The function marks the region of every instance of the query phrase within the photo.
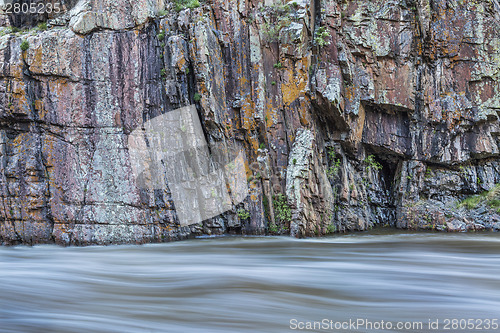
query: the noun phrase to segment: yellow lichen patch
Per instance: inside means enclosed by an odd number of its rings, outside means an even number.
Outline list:
[[[266,127],[273,127],[277,120],[277,109],[273,107],[271,100],[270,102],[269,100],[267,104],[266,102],[265,111],[265,119]]]
[[[255,105],[250,96],[248,96],[243,104],[241,109],[242,113],[242,127],[247,130],[251,131],[251,130],[255,129],[256,125],[254,117],[255,109]]]
[[[206,86],[205,82],[201,81],[203,82],[199,82],[198,87],[199,92],[202,96],[206,95],[204,96],[208,95],[208,88]]]
[[[179,59],[179,61],[177,63],[177,67],[179,71],[183,71],[184,70],[184,66],[186,63],[186,59],[184,54],[183,57]]]
[[[36,71],[37,70],[41,72],[42,71],[43,59],[43,54],[42,49],[43,48],[39,47],[37,48],[36,48],[32,58],[31,61],[31,63],[29,64],[32,71]]]
[[[25,92],[25,85],[23,81],[16,81],[16,84],[13,85],[12,97],[17,103],[18,107],[26,106],[28,105],[28,101]]]
[[[28,133],[21,133],[15,137],[13,141],[14,146],[19,147],[23,145],[23,143],[27,142],[29,138],[28,135]],[[24,149],[21,153],[25,151]]]
[[[259,143],[257,139],[253,137],[249,137],[248,139],[249,143],[252,148],[253,151],[257,152],[259,148]]]
[[[363,106],[360,102],[359,112],[358,113],[358,117],[353,121],[355,122],[352,127],[354,129],[351,133],[351,140],[354,142],[359,142],[362,140],[362,136],[364,128],[365,118],[365,111]]]
[[[241,86],[243,86],[247,84],[248,83],[249,83],[248,79],[246,77],[242,76],[239,78],[239,82]]]
[[[351,102],[352,102],[355,100],[356,90],[357,90],[355,85],[350,85],[352,86],[346,86],[345,91],[345,98]]]
[[[63,96],[67,94],[69,88],[68,85],[68,81],[65,79],[58,79],[54,82],[56,83],[56,87],[55,87],[58,96]]]
[[[42,110],[43,106],[43,101],[40,100],[36,100],[34,103],[34,108],[37,110]]]
[[[309,99],[305,98],[301,100],[301,101],[299,109],[299,115],[300,121],[302,126],[308,127],[310,123],[309,118],[309,112],[310,110],[308,106],[310,105]]]
[[[282,91],[283,101],[285,105],[289,105],[293,102],[299,97],[304,94],[307,83],[303,78],[299,78],[299,79],[300,80],[296,81],[292,78],[287,82],[282,84],[281,89]]]
[[[305,95],[306,90],[308,82],[308,77],[307,66],[308,60],[309,59],[305,58],[295,63],[296,75],[293,70],[285,69],[284,74],[285,79],[281,87],[282,92],[283,102],[285,105],[289,105],[301,96]]]

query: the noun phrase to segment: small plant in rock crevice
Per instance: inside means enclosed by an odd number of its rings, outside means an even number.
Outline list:
[[[157,37],[159,41],[163,41],[165,38],[165,33],[162,29],[158,34]]]
[[[38,24],[36,29],[39,31],[46,31],[48,27],[46,22],[42,22]]]
[[[263,32],[267,42],[278,42],[281,29],[285,27],[290,25],[292,21],[291,13],[296,10],[300,6],[295,2],[291,4],[275,4],[271,6],[267,6],[261,7],[261,12],[265,12],[266,17],[269,17],[269,22],[265,22]]]
[[[237,211],[237,213],[238,217],[242,220],[246,220],[250,218],[250,213],[246,210],[242,208]]]
[[[488,191],[475,195],[466,198],[457,204],[457,208],[463,207],[470,210],[478,207],[481,205],[485,205],[493,209],[498,213],[500,213],[500,184],[496,184],[493,188]]]
[[[336,157],[336,153],[332,147],[327,148],[328,152],[327,151],[328,158],[331,162],[332,164],[326,171],[327,176],[330,180],[331,179],[335,178],[338,174],[341,167],[341,159]]]
[[[282,222],[290,222],[291,220],[291,209],[288,203],[287,197],[283,194],[279,193],[281,194],[274,195],[273,198],[273,205],[275,213],[275,216]]]
[[[199,0],[176,0],[174,9],[178,12],[179,12],[185,9],[194,9],[200,7],[200,3]]]
[[[274,233],[278,233],[279,230],[277,225],[273,223],[270,223],[268,227],[269,231],[269,232]]]
[[[317,46],[322,47],[326,46],[331,44],[332,43],[328,40],[327,39],[331,37],[330,33],[327,31],[326,27],[319,27],[316,32],[315,34],[314,41]]]
[[[30,46],[28,41],[26,40],[25,40],[21,43],[20,48],[23,52],[28,50]]]
[[[368,169],[380,170],[382,169],[382,165],[378,162],[375,160],[375,156],[373,155],[369,155],[364,161],[366,164]]]

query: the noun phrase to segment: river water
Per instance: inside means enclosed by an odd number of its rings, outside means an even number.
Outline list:
[[[292,332],[321,322],[324,326],[307,331],[368,332],[499,332],[488,320],[500,318],[500,233],[462,234],[375,232],[300,240],[282,237],[231,237],[198,239],[173,243],[141,246],[77,247],[38,246],[0,247],[0,332]],[[429,319],[433,324],[439,321],[439,330],[429,326]],[[381,326],[381,320],[392,325],[391,329]],[[405,330],[402,325],[418,325]],[[469,318],[469,328],[463,327]],[[354,321],[364,326],[352,326]]]

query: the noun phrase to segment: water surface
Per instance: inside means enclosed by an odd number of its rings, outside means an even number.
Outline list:
[[[315,239],[300,240],[289,238],[239,238],[234,237],[198,239],[173,243],[142,246],[77,247],[62,248],[54,246],[16,247],[0,247],[0,332],[290,332],[290,321],[306,323],[326,319],[340,322],[361,319],[368,321],[420,321],[425,324],[421,330],[408,330],[404,332],[433,332],[427,326],[429,320],[462,319],[500,319],[500,234],[379,233],[374,232]],[[441,325],[440,332],[500,332],[483,326],[483,330],[443,330]],[[366,328],[336,330],[344,332],[360,332],[373,331]],[[405,331],[384,329],[376,332]]]

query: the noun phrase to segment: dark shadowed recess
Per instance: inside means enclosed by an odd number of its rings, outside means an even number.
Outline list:
[[[408,110],[402,107],[398,108],[391,106],[379,106],[367,103],[363,106],[366,110],[365,123],[362,140],[368,154],[375,155],[375,160],[381,164],[384,184],[387,190],[390,190],[398,173],[402,161],[408,159],[411,155],[411,138],[409,122]]]

